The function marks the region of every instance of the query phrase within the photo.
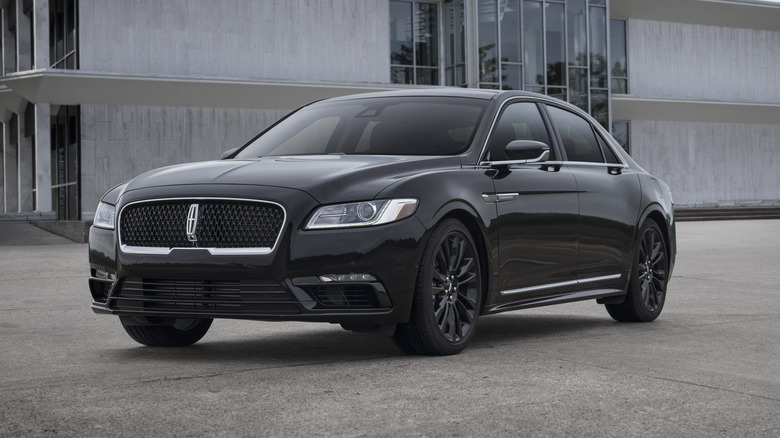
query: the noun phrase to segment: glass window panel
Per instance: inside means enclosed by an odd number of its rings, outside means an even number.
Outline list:
[[[600,147],[596,138],[592,127],[588,121],[580,116],[565,110],[555,107],[547,106],[552,120],[561,138],[565,152],[569,161],[591,162],[604,162],[604,158]]]
[[[465,40],[464,17],[464,11],[463,0],[450,0],[443,5],[444,15],[445,48],[445,62],[447,66],[459,63],[465,62]]]
[[[466,84],[466,72],[465,65],[461,65],[456,67],[456,83],[454,84],[459,85]]]
[[[545,125],[536,105],[530,102],[513,103],[506,107],[502,113],[499,120],[491,134],[488,146],[488,155],[485,160],[492,161],[500,161],[507,160],[505,149],[510,142],[516,140],[531,140],[543,142],[549,146],[550,142]]]
[[[544,94],[545,90],[544,87],[532,86],[526,86],[525,89],[527,91],[543,94]]]
[[[567,18],[568,56],[568,65],[587,66],[587,34],[586,5],[585,0],[568,0],[566,4],[567,8]]]
[[[416,70],[416,84],[429,85],[439,85],[439,68],[419,68],[419,66]]]
[[[500,7],[499,14],[500,18],[501,48],[501,57],[502,61],[514,62],[521,63],[521,25],[520,27],[521,11],[520,0],[507,0],[498,3]]]
[[[610,47],[611,69],[611,76],[616,77],[623,78],[627,77],[627,63],[626,40],[626,21],[613,19],[610,22]]]
[[[611,82],[612,82],[612,90],[613,94],[628,94],[627,80],[623,79],[613,78]]]
[[[545,6],[546,19],[545,28],[545,36],[547,47],[547,85],[565,85],[564,78],[565,71],[564,66],[566,51],[566,42],[563,31],[564,27],[564,11],[563,4],[553,3],[547,3]]]
[[[565,59],[564,15],[564,5],[555,3],[545,3],[546,19],[546,29],[545,33],[546,39],[547,73],[547,85],[564,85],[564,77],[565,71],[563,67]]]
[[[498,84],[486,83],[480,83],[479,86],[479,88],[484,89],[499,89],[499,85]]]
[[[480,82],[487,82],[498,83],[497,45],[498,39],[497,30],[496,5],[496,0],[478,0],[478,34],[479,70]]]
[[[559,99],[565,101],[567,101],[567,89],[565,88],[553,87],[548,87],[547,91],[547,95],[551,97]]]
[[[524,61],[526,65],[526,76],[525,80],[526,84],[545,85],[544,56],[543,20],[542,7],[542,3],[535,1],[524,1],[523,7]]]
[[[437,4],[417,3],[417,9],[415,13],[415,32],[414,37],[416,52],[416,65],[429,66],[438,66],[439,62],[437,25],[438,21]]]
[[[521,79],[522,75],[522,67],[520,64],[516,64],[502,63],[502,89],[507,90],[522,90],[522,83]]]
[[[75,13],[76,5],[72,2],[69,1],[65,3],[66,22],[65,25],[66,26],[65,39],[65,53],[69,53],[75,49],[76,31],[76,17]]]
[[[66,220],[78,220],[79,213],[78,212],[79,201],[78,200],[78,185],[72,185],[67,187],[67,215]]]
[[[588,80],[587,69],[583,68],[569,68],[569,92],[570,90],[569,102],[577,106],[585,111],[588,111]]]
[[[391,67],[391,82],[399,84],[413,84],[414,76],[413,71],[414,69],[410,67],[409,68],[397,67]]]
[[[595,118],[605,129],[608,129],[609,117],[608,94],[607,90],[595,90],[591,90],[591,116]]]
[[[590,61],[591,87],[603,88],[607,88],[607,27],[606,8],[598,7],[591,7],[589,12],[590,16],[589,31],[590,29]]]
[[[592,5],[606,5],[606,0],[591,0],[588,2]]]
[[[627,153],[630,153],[629,146],[629,122],[624,121],[612,122],[612,136],[621,146]]]
[[[410,65],[413,63],[412,23],[412,2],[390,1],[390,52],[391,50],[390,59],[391,64]],[[409,83],[407,82],[394,82],[397,83]]]

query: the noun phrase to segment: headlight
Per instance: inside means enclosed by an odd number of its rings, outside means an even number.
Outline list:
[[[115,227],[115,213],[116,209],[115,206],[109,204],[104,202],[100,202],[96,210],[95,215],[93,222],[93,225],[99,228],[101,228],[113,230]]]
[[[392,199],[390,200],[378,200],[325,206],[318,209],[312,216],[304,229],[322,229],[377,225],[396,221],[410,216],[415,212],[418,201],[414,199]]]

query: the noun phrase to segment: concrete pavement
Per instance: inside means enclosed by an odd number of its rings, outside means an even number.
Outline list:
[[[117,318],[93,314],[89,308],[87,245],[40,243],[8,245],[0,239],[0,436],[573,436],[780,436],[780,220],[679,223],[679,258],[663,315],[650,324],[615,324],[595,301],[514,312],[482,318],[473,343],[457,357],[414,357],[401,355],[387,337],[348,333],[333,325],[217,320],[203,340],[190,348],[158,349],[139,346],[124,333]]]

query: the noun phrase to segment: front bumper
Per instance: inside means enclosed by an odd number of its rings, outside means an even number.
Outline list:
[[[419,260],[427,230],[413,217],[394,223],[371,227],[336,230],[304,231],[287,223],[279,244],[272,253],[265,255],[213,255],[202,249],[175,249],[167,254],[132,254],[119,251],[115,232],[93,227],[90,231],[90,289],[93,299],[92,308],[95,312],[123,316],[174,318],[227,318],[269,320],[292,320],[363,324],[386,324],[406,322],[409,316]],[[324,275],[369,274],[350,281],[323,280]]]

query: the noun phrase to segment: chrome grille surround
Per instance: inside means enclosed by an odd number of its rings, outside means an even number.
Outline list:
[[[280,241],[286,221],[286,211],[282,205],[271,201],[237,198],[200,197],[196,198],[161,198],[132,202],[123,206],[119,214],[117,231],[121,252],[131,254],[168,254],[174,250],[206,250],[213,255],[260,255],[272,253]],[[192,204],[200,204],[199,233],[202,237],[193,242],[188,234],[188,213]]]

